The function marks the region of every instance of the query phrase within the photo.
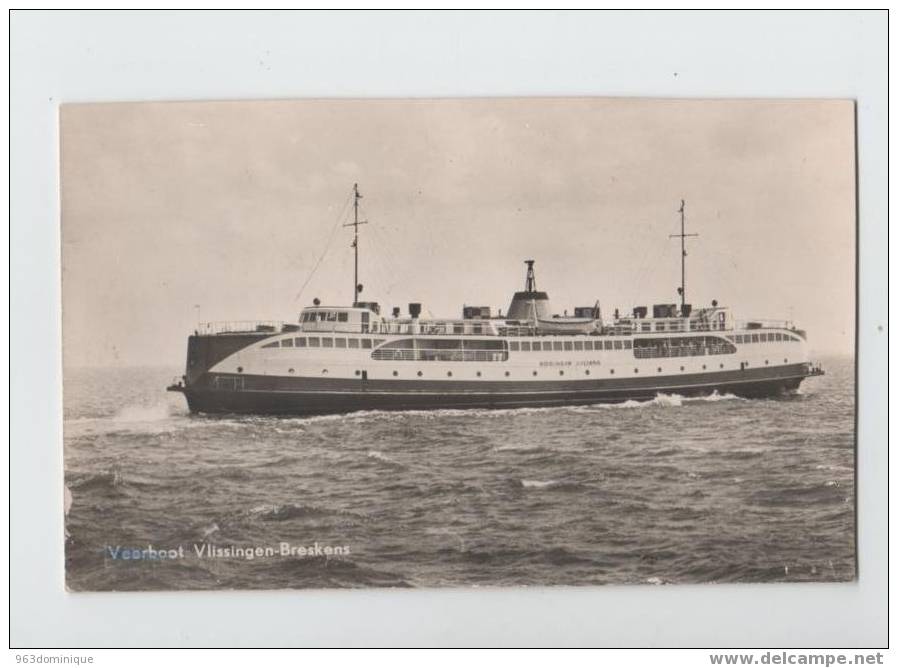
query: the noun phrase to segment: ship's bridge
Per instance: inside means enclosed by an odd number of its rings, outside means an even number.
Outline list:
[[[381,334],[428,335],[479,335],[494,336],[498,334],[495,324],[489,320],[453,319],[428,319],[417,317],[419,311],[415,308],[416,316],[399,317],[397,313],[391,318],[384,318],[368,307],[354,307],[315,306],[305,308],[300,315],[299,330],[310,332],[374,333]]]
[[[653,310],[653,317],[648,317],[646,307],[634,307],[632,316],[614,318],[612,329],[617,333],[656,333],[700,331],[704,332],[730,330],[734,327],[728,308],[714,305],[710,307],[695,309],[689,307],[678,310],[675,305],[656,305]]]
[[[376,309],[368,304],[350,307],[340,306],[323,306],[317,305],[304,308],[299,317],[301,331],[320,332],[366,333],[377,330],[382,320]]]

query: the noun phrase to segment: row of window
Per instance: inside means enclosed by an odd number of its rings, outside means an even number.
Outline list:
[[[525,352],[566,351],[591,351],[632,349],[632,342],[628,340],[598,340],[584,339],[586,340],[562,341],[509,341],[509,350]]]
[[[777,332],[775,333],[763,333],[755,334],[735,335],[734,339],[736,343],[746,343],[773,342],[785,341],[790,342],[800,342],[799,338],[783,333]]]
[[[630,340],[599,341],[587,340],[575,341],[514,341],[508,342],[508,349],[512,351],[532,352],[549,351],[591,351],[632,349],[632,344]],[[261,347],[266,348],[318,347],[333,348],[370,349],[383,343],[383,339],[331,337],[324,336],[320,337],[312,336],[281,339],[270,342]],[[461,339],[442,339],[426,340],[416,339],[414,345],[415,349],[450,350],[503,350],[506,342],[502,340],[468,341]],[[389,342],[385,348],[399,348],[412,349],[411,340]]]
[[[508,360],[508,352],[504,350],[483,350],[407,349],[393,349],[386,346],[372,352],[372,359],[390,361],[431,361],[454,362],[503,362]]]
[[[635,339],[637,349],[650,347],[652,351],[640,350],[636,357],[664,357],[731,353],[736,352],[726,340],[713,337],[691,337],[678,339]],[[508,351],[519,352],[629,350],[634,347],[632,340],[594,340],[585,338],[581,340],[551,341],[508,341]],[[267,348],[318,347],[330,348],[371,349],[383,343],[383,339],[309,336],[276,340],[261,346]],[[505,344],[503,340],[479,341],[465,341],[461,339],[436,339],[424,341],[419,339],[412,345],[407,341],[395,341],[388,344],[390,348],[456,350],[472,350],[503,349]],[[760,333],[733,336],[735,343],[739,344],[786,341],[799,342],[799,338],[783,333]]]
[[[307,311],[302,313],[301,322],[348,322],[348,312],[328,311]]]
[[[333,337],[325,336],[321,337],[313,336],[308,337],[301,337],[282,339],[270,342],[262,346],[262,348],[291,348],[296,347],[300,348],[311,347],[363,349],[371,349],[383,343],[383,339]]]

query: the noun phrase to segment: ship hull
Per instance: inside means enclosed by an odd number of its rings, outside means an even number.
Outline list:
[[[181,388],[192,412],[213,414],[230,413],[284,415],[312,415],[344,413],[366,410],[412,410],[543,407],[613,403],[650,400],[660,394],[674,394],[689,397],[718,393],[753,398],[771,397],[796,390],[808,373],[807,364],[791,364],[775,367],[645,378],[534,382],[495,381],[430,381],[335,379],[244,375],[237,381],[233,376],[219,377],[210,372],[200,383]],[[222,387],[233,383],[234,390]],[[225,377],[229,383],[220,382]]]

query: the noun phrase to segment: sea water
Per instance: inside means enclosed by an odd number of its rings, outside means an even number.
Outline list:
[[[772,399],[748,400],[728,395],[694,399],[662,394],[651,401],[569,408],[379,412],[304,418],[189,415],[182,395],[164,392],[177,368],[69,369],[65,375],[66,582],[72,590],[569,585],[652,583],[843,581],[855,578],[854,369],[851,358],[824,359],[827,375],[806,380],[798,393]]]

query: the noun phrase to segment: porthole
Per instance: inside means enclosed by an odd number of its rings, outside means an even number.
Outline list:
[[[588,369],[585,370],[585,375],[590,375],[590,370]]]
[[[638,374],[639,373],[639,369],[638,368],[634,368],[634,373]]]
[[[328,370],[327,369],[323,369],[322,372],[323,376],[324,375],[328,374]]]
[[[681,372],[684,371],[685,371],[685,370],[684,366],[680,366],[680,370]]]
[[[657,370],[660,374],[662,371],[662,367],[658,367]]]
[[[559,375],[562,376],[564,375],[564,371],[563,370],[559,370]]]
[[[721,370],[722,369],[724,368],[724,364],[722,362],[719,366]]]
[[[477,377],[481,377],[482,375],[481,371],[477,371],[476,374]]]
[[[295,370],[293,368],[289,368],[288,371],[288,373],[293,374],[295,373]]]
[[[398,371],[394,370],[392,373],[392,374],[394,377],[398,376]]]
[[[452,377],[452,372],[450,371],[448,371],[447,374],[448,377]]]
[[[702,367],[703,370],[707,370],[705,369],[707,368],[705,364],[703,364]]]
[[[237,372],[240,373],[244,372],[243,371],[243,367],[242,366],[238,366],[237,368]]]
[[[614,369],[610,369],[610,373],[612,376],[615,372]]]
[[[419,370],[417,373],[418,378],[423,376],[423,372]]]
[[[505,371],[505,375],[506,377],[510,376],[510,372],[509,371]]]
[[[359,376],[360,374],[360,370],[356,369],[358,370],[354,370],[356,371],[354,372],[356,376]]]
[[[788,359],[786,357],[784,360],[784,363],[788,363]]]
[[[537,376],[538,374],[538,373],[535,369],[532,373],[533,376]]]
[[[769,360],[765,360],[765,365],[769,365]]]

